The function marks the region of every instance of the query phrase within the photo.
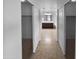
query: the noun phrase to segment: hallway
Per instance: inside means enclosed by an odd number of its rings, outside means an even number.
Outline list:
[[[35,54],[32,54],[31,59],[65,59],[65,58],[62,53],[60,48],[56,40],[56,29],[51,30],[53,29],[43,29],[41,33],[41,40],[39,44]]]
[[[4,13],[3,18],[3,36],[3,58],[6,59],[75,59],[76,57],[76,39],[76,1],[70,0],[4,0],[3,3],[4,3],[3,10]],[[56,25],[55,27],[53,26]],[[42,30],[40,29],[43,28]],[[51,29],[46,29],[49,28]],[[41,38],[40,36],[41,34]]]

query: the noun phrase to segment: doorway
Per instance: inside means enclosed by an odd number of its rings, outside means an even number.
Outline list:
[[[22,20],[22,59],[29,59],[31,55],[33,50],[33,48],[32,44],[33,46],[32,42],[33,38],[32,40],[32,4],[27,1],[23,2],[21,2],[21,8],[22,16],[21,14]]]

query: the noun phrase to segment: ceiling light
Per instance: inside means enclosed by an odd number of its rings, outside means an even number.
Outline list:
[[[21,0],[21,2],[25,2],[25,0]]]
[[[44,13],[44,15],[53,15],[50,13]]]
[[[71,0],[72,2],[76,2],[76,0]]]

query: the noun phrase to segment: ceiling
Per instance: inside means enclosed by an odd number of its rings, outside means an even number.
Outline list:
[[[70,0],[28,0],[28,1],[37,6],[41,9],[48,10],[53,10],[54,11],[61,7],[63,6],[61,5],[63,5]]]
[[[44,9],[47,10],[52,9],[54,9],[52,10],[57,9],[57,0],[28,0],[31,2],[39,6],[40,9]]]
[[[40,8],[46,10],[56,10],[57,8],[57,0],[40,0]]]

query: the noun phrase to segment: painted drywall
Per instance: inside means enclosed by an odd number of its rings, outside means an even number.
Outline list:
[[[4,0],[3,3],[4,3],[3,10],[4,12],[3,19],[4,17],[3,22],[3,35],[4,33],[3,38],[3,49],[4,47],[3,52],[4,50],[3,54],[3,58],[6,59],[22,59],[22,41],[21,37],[22,39],[21,32],[21,4],[20,0]]]
[[[70,1],[71,0],[57,0],[57,9],[59,9],[63,7],[66,3]]]
[[[65,16],[76,16],[76,2],[68,2],[65,6]]]
[[[28,0],[30,3],[37,7],[41,7],[38,5],[40,4],[40,0]]]
[[[63,53],[64,55],[65,53],[65,25],[64,12],[64,5],[63,7],[59,9],[59,15],[58,19],[59,17],[58,22],[59,20],[58,27],[58,40]]]
[[[59,43],[64,55],[65,54],[65,48],[66,47],[65,44],[66,44],[66,38],[71,39],[71,38],[74,39],[75,36],[75,18],[74,17],[76,15],[76,4],[72,2],[72,3],[71,2],[68,2],[68,4],[65,4],[65,6],[63,5],[63,7],[59,9],[59,12],[58,12],[59,16],[58,16],[58,23],[57,24],[58,24],[58,27],[57,28],[59,29],[57,31],[58,31],[58,40],[59,40]],[[68,34],[67,37],[66,37],[66,34]],[[70,16],[66,18],[66,16]],[[68,32],[65,32],[67,30]],[[67,20],[66,20],[67,19]],[[70,19],[70,20],[69,19]],[[67,27],[66,27],[67,26]]]
[[[76,27],[76,16],[67,16],[66,19],[66,39],[75,39]]]
[[[33,21],[32,26],[33,24],[32,28],[33,26],[33,53],[37,52],[36,51],[36,49],[40,40],[40,26],[39,13],[39,9],[35,6],[32,7],[32,11],[33,13],[32,14],[33,18],[32,23]]]
[[[28,16],[32,15],[32,6],[29,2],[25,2],[23,3],[22,1],[21,5],[22,11],[22,15],[28,15]]]
[[[29,2],[25,2],[23,3],[22,1],[21,6],[22,10],[21,8],[22,12],[22,38],[25,39],[32,39],[32,6]]]
[[[75,39],[75,34],[76,30],[75,32],[76,28],[76,2],[68,2],[65,6],[65,14],[66,26],[66,39]]]
[[[22,38],[25,39],[32,39],[32,16],[22,16]]]
[[[54,18],[52,18],[54,23],[57,29],[57,10],[55,11],[53,11],[52,17]]]

